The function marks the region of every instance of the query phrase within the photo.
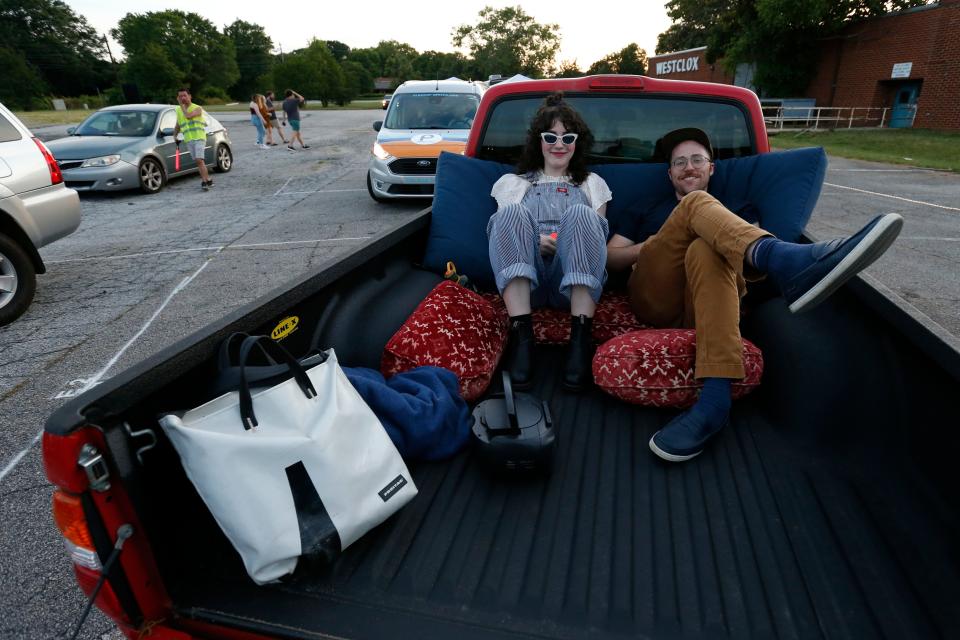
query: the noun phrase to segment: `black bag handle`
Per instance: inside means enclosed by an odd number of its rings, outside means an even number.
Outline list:
[[[251,336],[244,332],[234,332],[221,342],[218,357],[218,371],[222,372],[232,367],[236,366],[231,356],[231,346],[240,338],[245,339]],[[260,350],[267,359],[269,364],[275,364],[261,345]]]
[[[239,357],[240,367],[239,406],[244,427],[248,430],[259,425],[254,413],[251,392],[246,376],[247,359],[254,347],[260,346],[266,354],[274,357],[287,366],[306,398],[310,399],[318,395],[305,370],[295,358],[281,346],[267,336],[247,336],[242,344]]]

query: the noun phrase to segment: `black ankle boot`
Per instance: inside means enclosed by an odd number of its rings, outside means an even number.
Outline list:
[[[510,374],[513,387],[517,389],[525,389],[530,387],[532,383],[533,367],[533,353],[535,344],[532,318],[530,314],[510,317],[508,342],[503,365]]]
[[[564,370],[564,388],[573,391],[582,391],[588,387],[592,379],[592,360],[594,353],[594,348],[592,340],[592,318],[581,315],[572,317],[571,322],[571,334],[566,364]]]

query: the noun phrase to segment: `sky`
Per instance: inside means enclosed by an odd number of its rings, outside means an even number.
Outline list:
[[[198,13],[222,29],[237,18],[263,26],[275,45],[289,51],[306,46],[311,39],[338,40],[353,48],[373,47],[381,40],[396,40],[410,45],[420,52],[431,50],[452,53],[451,34],[455,27],[476,22],[480,10],[486,6],[498,8],[518,5],[539,24],[558,24],[561,46],[557,62],[575,60],[583,71],[594,62],[635,42],[650,56],[654,54],[657,36],[671,24],[659,0],[647,1],[600,0],[573,2],[562,0],[408,0],[401,2],[346,0],[319,3],[277,0],[261,3],[238,2],[234,0],[207,0],[201,3],[178,0],[138,0],[134,9],[130,3],[103,0],[65,0],[67,4],[101,34],[107,34],[127,12],[142,13],[172,9]],[[111,39],[114,57],[122,56],[119,45]]]

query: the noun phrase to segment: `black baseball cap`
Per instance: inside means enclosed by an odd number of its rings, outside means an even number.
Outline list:
[[[656,155],[665,162],[670,162],[673,149],[678,145],[686,141],[693,141],[702,145],[709,153],[711,160],[714,160],[714,151],[708,135],[702,129],[689,127],[690,128],[682,128],[671,131],[664,135],[657,143],[657,151]]]

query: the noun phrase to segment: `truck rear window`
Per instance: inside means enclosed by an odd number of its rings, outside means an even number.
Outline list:
[[[21,139],[22,137],[18,129],[7,119],[0,113],[0,142],[7,142]]]
[[[755,154],[747,111],[737,104],[727,101],[685,97],[681,98],[644,95],[622,96],[601,95],[579,96],[567,94],[566,99],[584,118],[594,135],[595,141],[590,154],[590,162],[596,164],[634,162],[665,162],[654,156],[656,141],[666,133],[677,128],[695,126],[705,130],[710,136],[715,146],[716,160]],[[506,99],[492,106],[478,149],[478,158],[513,164],[518,161],[529,123],[542,102],[542,96],[520,96]]]

